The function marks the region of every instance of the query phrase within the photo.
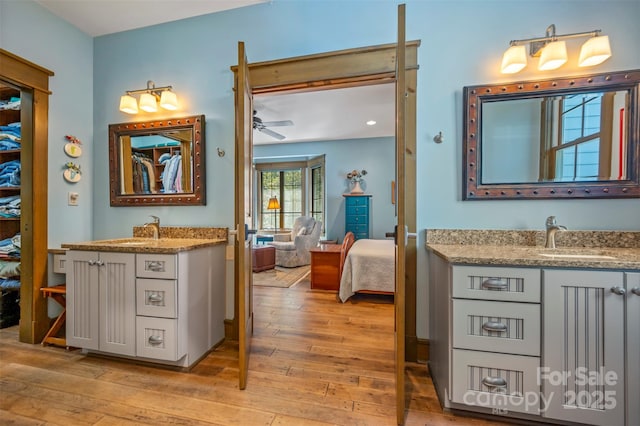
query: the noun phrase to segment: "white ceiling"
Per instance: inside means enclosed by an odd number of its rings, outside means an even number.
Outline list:
[[[87,34],[94,37],[192,17],[266,2],[269,0],[35,0],[41,5]]]
[[[293,120],[293,126],[271,128],[287,138],[279,141],[261,132],[254,132],[254,144],[261,144],[367,138],[393,136],[395,132],[395,115],[394,111],[395,93],[393,83],[344,89],[326,90],[302,93],[255,96],[254,106],[258,116],[264,121]],[[41,5],[87,34],[94,37],[153,25],[265,2],[270,0],[57,0],[35,0]],[[369,120],[377,121],[376,125],[368,127],[365,123]]]

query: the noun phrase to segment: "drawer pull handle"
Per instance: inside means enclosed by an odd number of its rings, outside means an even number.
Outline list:
[[[486,386],[490,388],[506,388],[507,384],[506,380],[500,377],[492,377],[488,376],[488,377],[483,378],[482,383]]]
[[[611,292],[618,295],[625,295],[626,291],[624,288],[617,286],[613,286],[615,287],[611,287]]]
[[[154,293],[153,293],[148,296],[148,301],[151,303],[157,303],[162,302],[163,298],[160,294]]]
[[[159,345],[163,343],[163,339],[161,337],[152,335],[148,339],[149,344],[154,345]]]
[[[508,288],[508,284],[505,280],[498,278],[489,278],[485,280],[484,280],[482,284],[482,287],[488,290],[503,290]]]
[[[640,296],[640,287],[636,287],[632,288],[631,292],[636,295]]]
[[[151,261],[147,263],[147,269],[154,272],[160,272],[164,271],[163,264],[163,262],[157,261]]]
[[[498,332],[506,332],[507,330],[507,325],[500,322],[490,321],[483,323],[482,328],[487,331]]]

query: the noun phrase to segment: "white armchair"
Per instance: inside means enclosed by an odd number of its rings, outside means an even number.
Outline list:
[[[310,254],[309,250],[317,246],[319,241],[322,228],[322,222],[316,220],[311,217],[306,216],[302,216],[295,219],[291,233],[274,235],[274,241],[269,243],[276,248],[276,265],[287,267],[295,267],[310,264]]]

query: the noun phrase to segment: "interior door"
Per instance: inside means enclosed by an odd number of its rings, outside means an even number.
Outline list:
[[[405,134],[406,84],[406,75],[405,65],[406,61],[405,24],[405,5],[401,3],[398,7],[398,34],[396,50],[396,183],[397,190],[396,211],[397,216],[395,270],[395,349],[396,389],[396,407],[397,423],[400,425],[404,424],[405,414],[405,325],[405,282],[406,240],[405,235],[406,217],[405,198],[406,190],[405,167],[405,151],[406,147]]]
[[[236,145],[235,198],[236,202],[235,211],[236,234],[235,255],[235,275],[237,280],[236,285],[239,300],[237,313],[238,321],[239,355],[239,389],[245,389],[247,384],[248,367],[253,329],[253,312],[251,252],[251,239],[248,232],[251,222],[252,172],[252,104],[253,100],[249,76],[248,64],[244,42],[238,42],[238,66],[235,98],[236,108]]]

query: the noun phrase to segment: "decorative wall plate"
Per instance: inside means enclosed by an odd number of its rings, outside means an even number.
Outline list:
[[[77,144],[73,143],[68,143],[64,145],[64,150],[65,152],[68,156],[76,158],[81,156],[82,155],[82,151],[81,147]]]
[[[75,171],[70,169],[66,169],[65,171],[64,169],[63,176],[64,178],[67,182],[74,183],[78,182],[81,178],[81,174]]]

